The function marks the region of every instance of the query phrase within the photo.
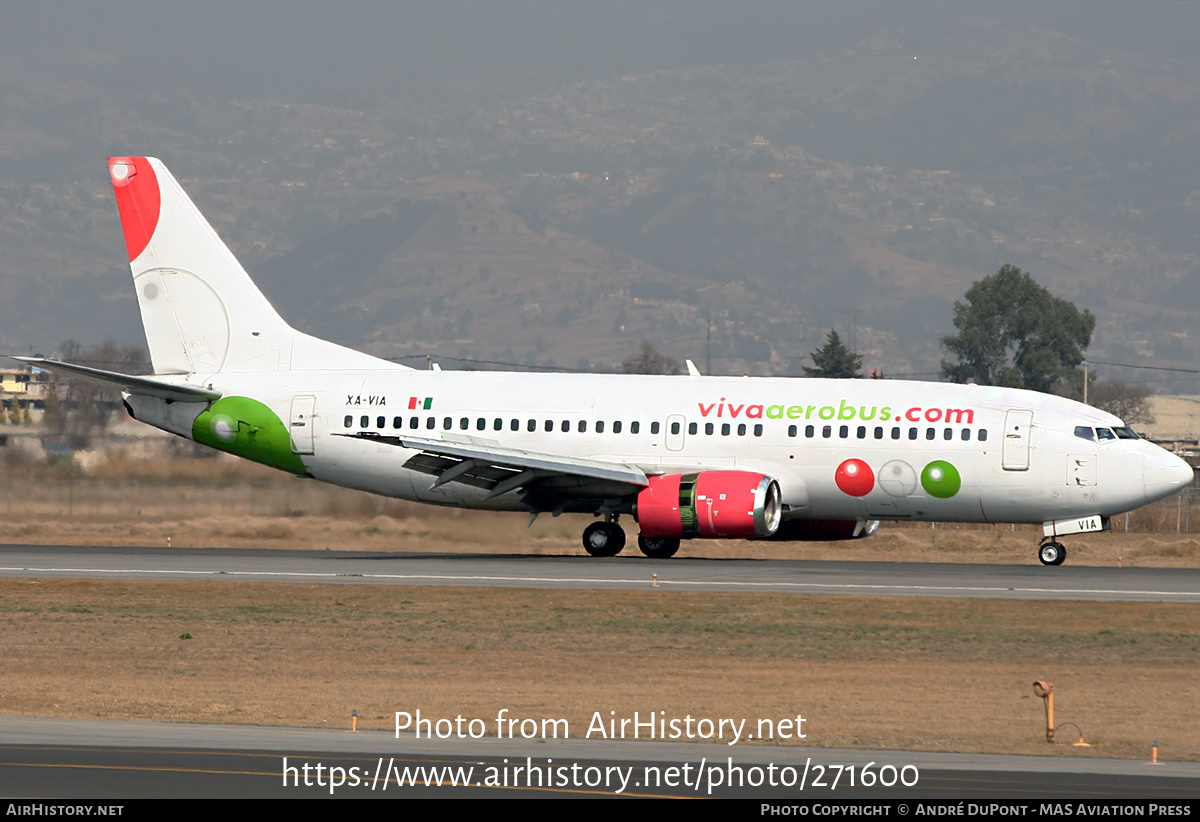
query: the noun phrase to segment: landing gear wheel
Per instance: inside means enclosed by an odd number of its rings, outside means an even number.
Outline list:
[[[1055,541],[1051,541],[1042,544],[1039,548],[1038,557],[1042,564],[1047,565],[1061,565],[1064,561],[1066,556],[1066,552],[1065,548],[1062,544]]]
[[[608,557],[615,556],[623,549],[626,539],[625,533],[621,527],[615,523],[609,522],[596,522],[589,525],[583,533],[583,545],[588,554],[595,557]]]
[[[648,537],[638,536],[638,542],[639,550],[646,556],[652,558],[670,558],[677,552],[680,546],[680,539],[671,537]]]

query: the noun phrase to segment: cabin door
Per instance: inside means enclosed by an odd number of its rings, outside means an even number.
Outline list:
[[[291,406],[291,413],[289,426],[292,450],[296,454],[312,454],[314,450],[314,434],[315,396],[309,395],[300,395],[293,398]]]
[[[1033,415],[1032,410],[1014,409],[1006,412],[1002,452],[1002,463],[1004,470],[1015,471],[1029,470],[1030,461],[1030,437]]]

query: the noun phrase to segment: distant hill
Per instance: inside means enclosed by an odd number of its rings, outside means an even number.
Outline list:
[[[327,19],[326,45],[361,43],[339,63],[314,46],[303,18],[253,54],[251,45],[271,15],[255,10],[230,37],[228,64],[207,63],[213,23],[183,25],[166,9],[145,12],[177,34],[167,61],[159,44],[133,56],[115,35],[140,19],[126,10],[72,29],[31,14],[26,38],[0,33],[0,288],[0,343],[8,350],[51,350],[63,339],[136,341],[140,333],[103,160],[109,152],[154,153],[167,162],[287,318],[302,328],[388,357],[424,355],[571,367],[610,368],[644,339],[724,373],[794,373],[831,326],[865,355],[864,365],[894,375],[936,375],[953,303],[971,283],[1011,262],[1098,316],[1092,359],[1188,367],[1200,354],[1200,64],[1177,31],[1191,12],[1174,4],[1147,20],[1102,2],[1106,17],[1020,7],[983,10],[921,2],[795,12],[752,3],[740,14],[716,4],[695,12],[688,39],[669,12],[621,6],[610,12],[505,15],[485,10],[458,24],[436,10],[410,16],[389,61],[381,43],[398,17]],[[1154,372],[1161,390],[1194,390],[1195,381]]]

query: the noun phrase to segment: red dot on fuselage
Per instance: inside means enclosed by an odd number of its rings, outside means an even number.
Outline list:
[[[849,495],[859,497],[866,495],[873,489],[875,482],[873,471],[867,463],[858,459],[849,459],[842,462],[837,469],[835,475],[835,481],[840,490]]]

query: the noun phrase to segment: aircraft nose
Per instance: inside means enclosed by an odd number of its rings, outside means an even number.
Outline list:
[[[1152,502],[1174,494],[1191,484],[1194,478],[1193,469],[1182,459],[1156,446],[1150,446],[1145,453],[1144,489],[1147,502]]]

